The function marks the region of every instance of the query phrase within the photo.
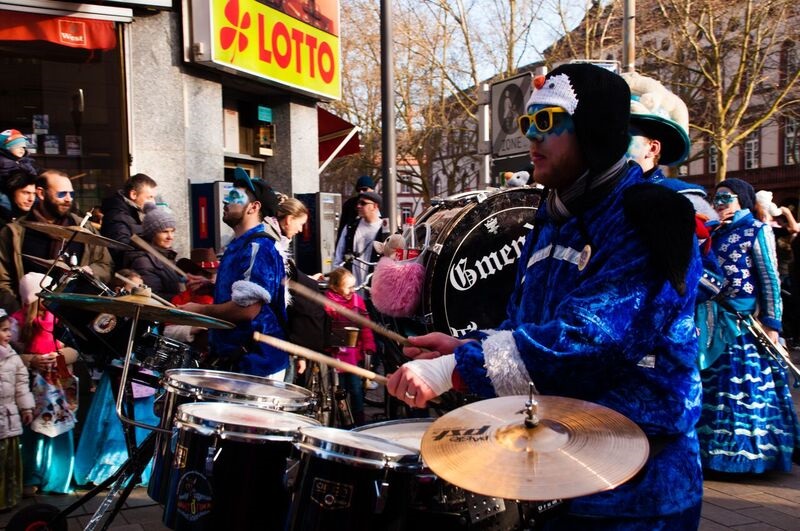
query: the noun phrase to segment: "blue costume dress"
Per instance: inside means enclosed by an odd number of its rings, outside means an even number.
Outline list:
[[[238,322],[232,330],[210,330],[211,351],[217,356],[234,360],[238,372],[259,376],[268,376],[285,370],[288,365],[288,354],[263,343],[253,341],[253,331],[281,338],[285,337],[284,326],[286,322],[285,293],[282,282],[285,275],[284,262],[273,240],[266,235],[262,223],[231,241],[224,254],[218,270],[214,298],[215,305],[232,301],[245,306],[261,300],[262,304],[260,312],[251,322]]]
[[[613,490],[572,500],[569,517],[584,520],[575,528],[593,528],[589,516],[602,517],[596,524],[604,529],[683,529],[697,525],[702,495],[702,476],[694,427],[699,416],[701,400],[700,378],[696,366],[697,338],[693,319],[695,292],[701,269],[696,247],[690,252],[685,294],[680,295],[657,269],[642,237],[623,211],[623,190],[643,182],[640,167],[631,164],[609,194],[579,214],[557,223],[543,206],[521,256],[517,284],[508,306],[507,317],[498,330],[481,332],[479,342],[471,342],[456,348],[457,371],[473,393],[484,396],[525,395],[531,379],[540,393],[587,400],[614,409],[637,423],[652,441],[658,442],[643,470],[633,479]],[[591,244],[591,256],[585,260]]]
[[[74,475],[77,485],[92,484],[100,484],[114,473],[128,458],[128,452],[121,421],[116,413],[116,408],[110,375],[106,373],[102,377],[92,400],[79,441],[75,457]],[[154,395],[134,398],[134,412],[135,420],[153,426],[159,425],[160,420],[154,413]],[[135,427],[137,445],[141,443],[149,433],[148,429]],[[141,476],[140,485],[146,485],[149,480],[152,464],[148,464]]]
[[[733,314],[719,308],[716,321],[717,334],[725,339],[724,349],[714,363],[701,373],[703,384],[703,407],[701,419],[697,427],[703,466],[717,471],[743,473],[761,473],[769,470],[790,471],[793,448],[800,448],[800,429],[792,401],[785,371],[767,354],[760,354],[754,338]],[[737,211],[732,221],[719,227],[712,237],[713,247],[725,278],[722,293],[729,304],[742,315],[753,315],[758,308],[758,320],[777,331],[781,329],[781,309],[780,286],[777,275],[773,234],[769,226],[755,220],[748,209]]]

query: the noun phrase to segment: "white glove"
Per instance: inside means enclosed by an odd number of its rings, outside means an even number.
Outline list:
[[[420,360],[415,360],[405,363],[404,367],[411,371],[421,378],[431,389],[438,396],[446,392],[452,388],[452,376],[456,366],[455,355],[449,354],[432,359]]]

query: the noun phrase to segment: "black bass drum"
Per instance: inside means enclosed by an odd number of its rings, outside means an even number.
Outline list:
[[[458,337],[474,330],[494,327],[504,320],[507,301],[514,287],[519,258],[527,235],[533,227],[535,214],[543,198],[541,188],[522,187],[499,191],[468,192],[451,196],[432,206],[418,218],[415,234],[418,241],[425,241],[427,235],[428,246],[423,261],[426,271],[422,302],[423,317],[429,330],[436,330]]]

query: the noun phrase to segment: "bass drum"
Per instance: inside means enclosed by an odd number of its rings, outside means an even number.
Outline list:
[[[541,189],[524,187],[492,192],[469,192],[449,197],[424,212],[416,223],[415,236],[419,242],[427,240],[428,244],[424,259],[426,273],[422,301],[423,317],[428,328],[459,337],[473,330],[495,327],[504,320],[507,301],[514,287],[519,258],[527,235],[533,227],[535,214],[543,198]]]

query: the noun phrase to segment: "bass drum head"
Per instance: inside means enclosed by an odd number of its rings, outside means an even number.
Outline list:
[[[423,296],[423,315],[429,327],[456,337],[460,337],[473,330],[495,327],[504,320],[508,299],[514,288],[519,259],[526,237],[533,227],[535,215],[542,199],[542,190],[534,188],[515,188],[494,193],[490,195],[476,194],[454,214],[451,210],[440,210],[429,217],[426,221],[437,235],[431,242],[426,263],[426,275]],[[445,230],[433,226],[446,223]]]

